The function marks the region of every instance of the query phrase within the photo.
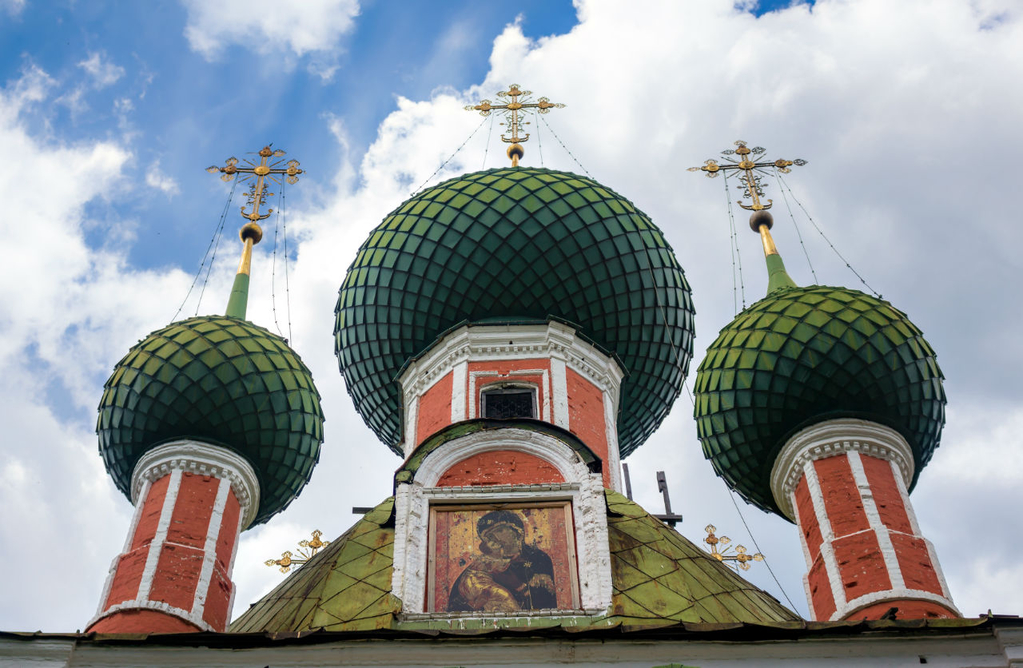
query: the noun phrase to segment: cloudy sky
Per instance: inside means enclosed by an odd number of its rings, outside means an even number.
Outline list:
[[[107,477],[96,449],[95,412],[107,374],[132,344],[176,317],[223,311],[238,253],[237,196],[207,284],[190,291],[230,189],[203,169],[274,142],[308,171],[287,193],[288,289],[283,284],[283,243],[273,260],[273,218],[255,257],[249,318],[286,335],[314,372],[328,419],[321,461],[304,493],[281,516],[244,534],[236,562],[237,615],[282,577],[262,564],[317,528],[332,539],[353,523],[352,506],[374,505],[388,495],[397,460],[365,427],[350,403],[332,351],[333,306],[344,272],[371,229],[476,133],[434,179],[505,164],[497,134],[462,107],[516,83],[568,105],[534,129],[523,164],[588,173],[635,202],[665,231],[691,281],[698,315],[694,369],[718,331],[741,307],[765,294],[766,278],[758,239],[736,215],[742,278],[735,281],[724,182],[685,172],[741,139],[769,148],[769,156],[809,160],[787,178],[793,194],[858,273],[920,326],[939,355],[950,403],[942,444],[912,496],[924,533],[934,542],[955,600],[965,614],[1023,612],[1020,519],[1023,502],[1023,319],[1019,294],[1023,229],[1009,205],[1019,196],[1017,169],[1007,160],[1023,151],[1023,16],[1011,0],[838,0],[758,6],[754,0],[636,2],[523,0],[513,3],[311,0],[301,3],[239,0],[132,3],[0,0],[0,315],[0,559],[8,576],[0,600],[0,630],[73,631],[84,627],[95,611],[109,564],[122,545],[132,508]],[[659,512],[655,471],[666,470],[682,533],[699,542],[708,523],[753,548],[728,493],[700,452],[690,404],[684,393],[661,428],[629,461],[638,501]],[[766,193],[775,200],[776,239],[795,280],[866,289],[795,205],[791,218],[775,182]],[[782,586],[758,563],[748,577],[805,614],[804,564],[795,527],[739,501],[739,507]],[[814,272],[802,253],[795,218]]]

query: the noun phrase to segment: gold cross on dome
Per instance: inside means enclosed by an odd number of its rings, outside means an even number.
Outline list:
[[[745,189],[743,197],[751,200],[751,206],[739,201],[738,204],[744,209],[754,211],[766,210],[772,207],[772,200],[768,199],[766,205],[759,200],[763,195],[761,176],[757,172],[765,168],[777,168],[780,173],[789,173],[791,165],[802,166],[808,163],[802,159],[791,160],[779,159],[773,161],[757,159],[767,151],[761,147],[749,148],[744,140],[733,142],[737,148],[733,150],[726,150],[721,153],[729,164],[720,164],[712,159],[706,160],[703,166],[691,167],[687,171],[703,171],[710,179],[727,170],[737,170],[741,172],[740,180]]]
[[[223,167],[212,166],[206,169],[210,173],[221,173],[222,181],[230,181],[238,174],[240,182],[254,179],[248,193],[248,204],[251,208],[249,212],[245,212],[245,206],[241,207],[242,216],[253,223],[267,218],[273,213],[273,209],[268,209],[264,215],[259,212],[265,201],[265,197],[275,195],[265,191],[265,181],[268,177],[274,183],[281,184],[280,177],[283,176],[290,185],[298,182],[298,175],[304,173],[297,160],[289,160],[286,164],[282,158],[271,163],[271,158],[280,158],[285,155],[285,151],[279,149],[273,150],[269,144],[258,152],[259,164],[247,158],[243,159],[245,165],[239,166],[239,160],[234,157],[228,158]]]
[[[538,113],[546,114],[552,109],[565,107],[564,103],[553,103],[546,97],[542,97],[534,102],[529,99],[533,91],[523,91],[518,84],[511,84],[509,90],[498,92],[497,96],[506,102],[502,104],[495,104],[486,98],[476,105],[468,105],[463,108],[468,111],[478,111],[481,116],[487,116],[495,111],[503,114],[505,120],[500,124],[507,125],[509,137],[502,133],[501,140],[506,143],[513,144],[508,149],[508,154],[512,161],[512,166],[517,166],[519,159],[525,154],[521,143],[528,141],[530,135],[526,133],[520,137],[520,132],[524,132],[523,125],[528,125],[529,121],[523,120],[528,110],[534,110]]]
[[[291,551],[283,551],[280,559],[269,559],[264,562],[266,566],[272,567],[277,566],[283,574],[289,572],[292,566],[305,564],[322,548],[328,545],[330,541],[325,541],[321,540],[322,532],[319,530],[314,530],[311,534],[313,540],[303,540],[298,543],[299,547],[297,558]]]
[[[727,547],[731,542],[727,536],[718,537],[714,534],[717,530],[714,525],[708,525],[705,529],[708,535],[703,541],[708,545],[711,556],[721,562],[735,565],[743,570],[749,570],[751,561],[764,561],[762,553],[749,554],[744,546],[740,545],[734,546],[735,553],[730,553],[733,548]],[[723,546],[724,550],[719,550],[718,545]]]

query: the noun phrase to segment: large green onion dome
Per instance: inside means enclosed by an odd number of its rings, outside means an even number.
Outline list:
[[[887,425],[902,434],[913,449],[917,476],[939,444],[946,400],[934,351],[906,315],[885,301],[851,289],[821,286],[797,287],[787,277],[778,255],[768,256],[785,280],[762,300],[747,308],[720,332],[697,371],[695,417],[704,452],[719,475],[746,500],[766,510],[779,513],[770,488],[770,473],[778,452],[795,432],[817,422],[840,417],[856,417]]]
[[[193,439],[226,447],[244,457],[253,466],[260,483],[260,506],[254,523],[263,522],[287,506],[304,487],[318,458],[323,435],[323,415],[310,372],[282,338],[241,318],[226,316],[202,316],[174,323],[153,333],[132,348],[116,366],[105,387],[100,405],[97,428],[101,455],[118,488],[128,496],[134,466],[142,455],[163,443],[178,439]]]
[[[384,219],[361,247],[341,287],[336,310],[335,339],[339,364],[359,413],[380,438],[397,452],[401,437],[401,396],[396,377],[409,359],[425,351],[439,336],[457,325],[482,322],[531,323],[559,318],[620,360],[628,375],[623,383],[618,428],[622,456],[629,454],[657,428],[679,393],[691,357],[694,313],[689,286],[672,250],[659,229],[628,200],[591,179],[566,172],[521,167],[488,170],[451,179],[410,198]]]

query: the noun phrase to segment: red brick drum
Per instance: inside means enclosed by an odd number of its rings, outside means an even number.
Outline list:
[[[225,631],[229,618],[233,585],[230,579],[230,571],[240,529],[241,507],[228,479],[172,469],[168,474],[145,486],[140,495],[141,500],[123,553],[115,559],[98,616],[86,632],[111,633],[135,633],[190,632],[202,630]]]
[[[928,541],[921,536],[897,468],[888,460],[850,450],[804,464],[803,474],[792,493],[792,502],[808,563],[806,586],[814,619],[879,619],[895,606],[897,619],[958,617],[940,574],[934,553]]]

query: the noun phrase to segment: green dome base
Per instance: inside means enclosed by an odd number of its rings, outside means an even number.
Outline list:
[[[628,455],[658,427],[678,395],[691,358],[694,314],[689,286],[670,246],[651,220],[626,199],[589,178],[567,173],[535,168],[504,168],[464,175],[423,191],[394,210],[363,244],[342,285],[336,309],[335,341],[339,364],[358,411],[381,440],[397,452],[402,439],[401,396],[396,377],[408,359],[424,352],[442,333],[457,325],[489,321],[532,322],[555,318],[570,323],[582,336],[620,358],[628,374],[622,385],[619,438],[622,457]]]
[[[822,420],[841,417],[863,418],[892,427],[905,437],[914,451],[917,476],[939,445],[946,400],[934,351],[904,313],[884,301],[854,290],[822,286],[780,288],[742,312],[720,332],[699,368],[695,386],[697,428],[704,452],[720,476],[747,501],[779,515],[770,487],[770,473],[778,452],[796,431]]]
[[[253,467],[260,482],[260,507],[254,523],[264,522],[289,504],[306,484],[317,461],[323,437],[323,415],[310,372],[282,338],[247,321],[225,316],[202,316],[175,323],[153,333],[131,349],[117,365],[107,383],[99,407],[97,427],[100,453],[117,487],[128,496],[135,463],[144,454],[160,444],[177,439],[192,439],[225,447],[244,457]]]

